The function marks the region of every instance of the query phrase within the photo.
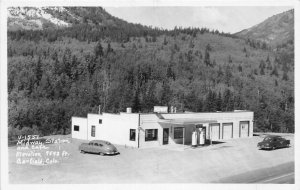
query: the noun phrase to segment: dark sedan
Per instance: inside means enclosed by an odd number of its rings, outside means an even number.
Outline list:
[[[119,154],[119,153],[114,145],[107,141],[99,140],[93,140],[88,143],[83,143],[79,146],[79,150],[83,153],[87,153],[86,152],[90,153],[94,153],[102,155],[108,154],[109,155],[115,154]]]
[[[262,142],[259,142],[257,146],[260,149],[264,149],[275,150],[276,148],[280,148],[289,147],[290,145],[290,140],[288,140],[280,136],[274,135],[269,135],[265,137]]]

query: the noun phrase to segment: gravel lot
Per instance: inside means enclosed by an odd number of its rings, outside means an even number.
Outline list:
[[[260,169],[273,167],[287,163],[294,162],[294,134],[282,134],[286,138],[291,140],[291,147],[269,151],[258,150],[256,146],[258,142],[262,140],[263,134],[250,138],[226,140],[221,143],[210,146],[192,149],[173,148],[167,149],[166,147],[158,148],[136,149],[120,146],[116,146],[121,154],[113,156],[101,156],[94,154],[82,154],[78,152],[78,147],[81,143],[86,141],[72,139],[68,136],[57,136],[54,138],[60,138],[69,139],[71,143],[52,144],[48,146],[53,150],[64,150],[71,154],[68,158],[63,158],[56,164],[39,166],[26,164],[22,165],[16,163],[16,147],[9,147],[9,179],[10,183],[22,184],[25,183],[44,183],[51,184],[55,183],[59,184],[66,183],[165,183],[209,183],[224,178]]]

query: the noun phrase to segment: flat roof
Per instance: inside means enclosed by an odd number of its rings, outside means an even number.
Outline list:
[[[187,112],[189,111],[184,112],[168,113],[164,113],[150,112],[146,113],[144,112],[138,113],[143,115],[158,114],[164,115],[169,114],[187,114],[185,115],[192,114],[202,114],[211,113],[209,114],[213,113],[213,114],[217,113],[221,114],[219,113],[238,113],[249,112],[254,113],[253,111],[249,110],[238,110],[234,111],[224,111],[208,112]]]
[[[194,125],[206,123],[217,123],[217,120],[205,120],[201,119],[187,118],[181,118],[179,119],[161,119],[157,122],[160,123],[176,124],[183,125],[189,125],[194,124]]]

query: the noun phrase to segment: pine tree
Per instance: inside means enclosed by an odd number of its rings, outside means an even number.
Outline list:
[[[204,62],[206,65],[207,66],[211,66],[210,56],[209,51],[210,51],[209,48],[209,46],[210,48],[209,43],[206,47],[205,53]]]
[[[149,86],[147,91],[146,94],[145,101],[144,99],[146,110],[148,111],[152,110],[154,106],[158,104],[157,98],[156,98],[155,94],[156,90],[156,86],[155,81],[152,81]]]
[[[265,75],[264,68],[262,67],[260,67],[260,75]]]
[[[217,111],[218,107],[217,109],[217,96],[215,92],[211,90],[209,90],[209,91],[206,98],[205,105],[205,111],[212,112]]]
[[[210,66],[214,67],[218,64],[216,62],[214,58],[212,65]]]
[[[230,90],[228,89],[226,89],[223,95],[222,110],[225,111],[230,111],[234,109],[234,103],[232,94]]]
[[[36,64],[35,70],[36,82],[38,86],[40,81],[41,81],[43,74],[42,65],[41,58],[39,55],[38,60]]]
[[[233,61],[231,55],[229,55],[228,58],[228,63],[232,63]]]
[[[278,72],[276,64],[273,68],[272,73],[271,71],[271,76],[274,75],[277,77],[278,77]]]
[[[289,80],[289,78],[286,70],[285,72],[284,70],[282,80],[286,80],[285,81]]]
[[[164,37],[163,45],[167,45],[168,43],[166,37]]]
[[[169,85],[165,80],[162,85],[162,92],[160,102],[161,105],[168,105],[170,101],[172,93]]]
[[[272,66],[269,55],[268,56],[266,60],[267,68],[268,70],[272,70]]]
[[[189,43],[189,48],[191,49],[195,47],[193,46],[195,46],[193,41],[191,39]]]
[[[71,50],[68,48],[67,48],[64,53],[63,56],[62,60],[63,64],[63,71],[69,78],[71,75],[72,63],[71,58],[72,54],[71,56]]]
[[[212,51],[212,48],[210,44],[208,43],[206,46],[206,50],[208,51]]]
[[[95,57],[98,57],[96,58],[101,57],[103,56],[103,48],[100,41],[99,40],[96,46],[95,45],[94,51]]]
[[[241,65],[239,65],[238,68],[239,72],[242,72],[243,70]]]
[[[174,81],[176,79],[175,74],[173,71],[172,66],[170,65],[168,65],[167,72],[167,78],[172,78]]]
[[[133,99],[133,104],[132,109],[133,107],[133,111],[137,113],[141,111],[141,105],[139,97],[139,89],[137,89],[135,93],[134,100]]]
[[[225,82],[224,80],[225,84],[228,84],[226,85],[230,86],[230,83],[233,75],[231,69],[229,65],[228,64],[225,68]]]
[[[264,61],[262,59],[259,66],[260,70],[260,75],[264,75],[265,73],[264,69],[265,69],[266,66]]]
[[[216,110],[218,111],[222,111],[222,96],[220,91],[218,94],[218,97],[216,103]]]
[[[110,43],[109,42],[106,50],[106,55],[107,55],[112,52],[113,52],[113,50]]]
[[[217,74],[218,76],[218,78],[220,78],[224,75],[221,65],[219,65]]]

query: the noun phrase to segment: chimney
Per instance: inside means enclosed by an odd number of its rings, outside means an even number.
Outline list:
[[[130,107],[126,108],[126,113],[132,113],[132,109],[133,108]]]

